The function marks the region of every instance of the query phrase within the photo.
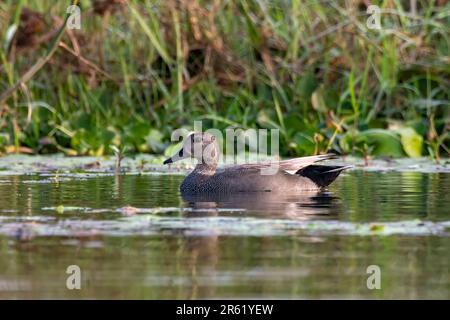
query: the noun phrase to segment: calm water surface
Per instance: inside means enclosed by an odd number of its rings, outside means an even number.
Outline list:
[[[353,171],[342,175],[327,192],[277,197],[270,194],[256,194],[218,198],[182,198],[177,190],[183,175],[152,174],[148,175],[58,175],[51,174],[12,176],[0,176],[0,298],[127,298],[135,299],[258,298],[450,298],[450,173],[372,173]],[[66,290],[66,267],[77,264],[82,270],[82,290]],[[381,267],[381,290],[369,290],[366,285],[368,275],[365,270],[370,264]]]

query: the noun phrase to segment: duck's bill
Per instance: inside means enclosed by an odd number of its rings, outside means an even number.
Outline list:
[[[164,165],[173,163],[177,161],[181,160],[187,157],[187,156],[184,155],[183,149],[180,150],[180,151],[171,157],[167,159],[163,162]]]

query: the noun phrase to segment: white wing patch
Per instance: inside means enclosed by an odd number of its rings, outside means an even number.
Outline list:
[[[299,170],[315,163],[315,162],[322,161],[336,156],[333,154],[326,154],[322,155],[303,157],[286,160],[284,160],[274,163],[278,166],[278,169],[288,174],[293,175]],[[261,170],[269,167],[274,164],[273,162],[267,162],[263,163],[244,164],[228,167],[224,167],[223,170],[233,170],[240,171],[257,170]]]

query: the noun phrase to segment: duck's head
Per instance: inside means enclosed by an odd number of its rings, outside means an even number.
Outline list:
[[[187,158],[193,158],[198,159],[199,163],[203,163],[209,165],[213,165],[217,164],[218,159],[219,155],[219,148],[215,136],[209,133],[205,132],[199,133],[193,133],[187,136],[183,142],[183,146],[181,150],[169,158],[164,161],[163,164],[168,164]]]

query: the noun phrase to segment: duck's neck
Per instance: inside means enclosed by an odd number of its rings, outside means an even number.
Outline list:
[[[195,174],[196,173],[207,175],[211,175],[215,174],[217,166],[217,162],[209,163],[205,163],[199,162],[196,166],[194,170]]]

